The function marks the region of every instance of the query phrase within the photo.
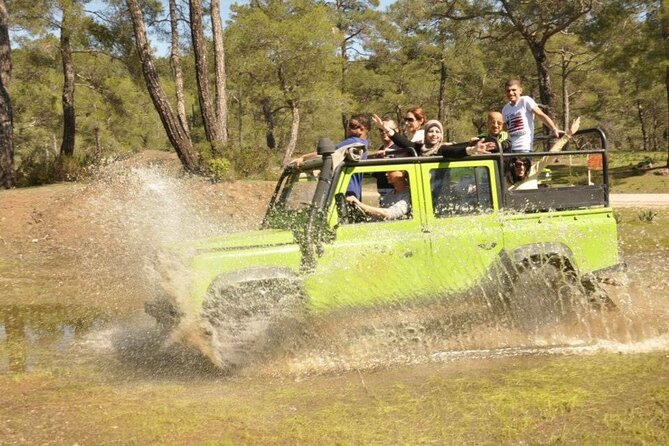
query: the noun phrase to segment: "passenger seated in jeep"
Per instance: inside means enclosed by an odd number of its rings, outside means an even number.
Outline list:
[[[376,220],[390,220],[406,218],[410,215],[411,207],[410,191],[409,186],[407,172],[403,171],[391,171],[386,173],[388,181],[393,186],[393,192],[383,195],[380,200],[381,207],[376,207],[363,203],[356,197],[352,195],[346,196],[347,204],[356,206],[368,216]]]
[[[526,179],[528,175],[530,170],[531,164],[529,157],[514,157],[509,160],[507,167],[506,177],[507,181],[507,186],[511,186],[521,182]]]
[[[367,159],[368,155],[367,152],[369,144],[368,135],[371,125],[369,115],[365,114],[356,114],[351,117],[346,127],[346,138],[335,146],[337,156],[343,157],[342,151],[345,151],[352,146],[358,146],[363,147],[362,153],[355,155],[361,159]],[[354,195],[358,198],[361,198],[361,187],[362,175],[356,173],[350,183],[346,195]],[[292,160],[290,164],[299,166],[305,161],[318,155],[315,151],[303,155],[297,158]]]

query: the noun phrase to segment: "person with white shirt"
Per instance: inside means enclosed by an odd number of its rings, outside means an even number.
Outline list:
[[[556,138],[559,138],[559,130],[551,118],[542,111],[537,104],[531,97],[522,95],[523,89],[521,80],[513,79],[506,82],[505,87],[505,93],[509,102],[503,107],[502,112],[507,132],[511,141],[511,152],[531,152],[533,147],[534,133],[534,114],[549,128]]]

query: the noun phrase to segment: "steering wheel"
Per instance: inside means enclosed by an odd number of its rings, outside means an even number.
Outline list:
[[[348,223],[357,223],[366,221],[369,219],[367,213],[356,203],[347,203],[347,213],[346,217]]]

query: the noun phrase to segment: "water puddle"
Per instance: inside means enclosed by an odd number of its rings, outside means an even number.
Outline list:
[[[90,332],[101,328],[109,321],[109,317],[98,310],[71,305],[47,304],[38,305],[8,305],[0,306],[0,373],[17,372],[32,372],[45,369],[58,364],[65,364],[76,359],[75,351],[83,338]]]

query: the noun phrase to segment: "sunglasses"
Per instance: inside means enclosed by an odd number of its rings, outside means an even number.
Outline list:
[[[411,117],[405,117],[404,120],[404,122],[412,122],[416,121],[416,119]]]
[[[351,123],[348,124],[348,128],[352,130],[356,130],[364,128],[361,125],[349,122]]]

